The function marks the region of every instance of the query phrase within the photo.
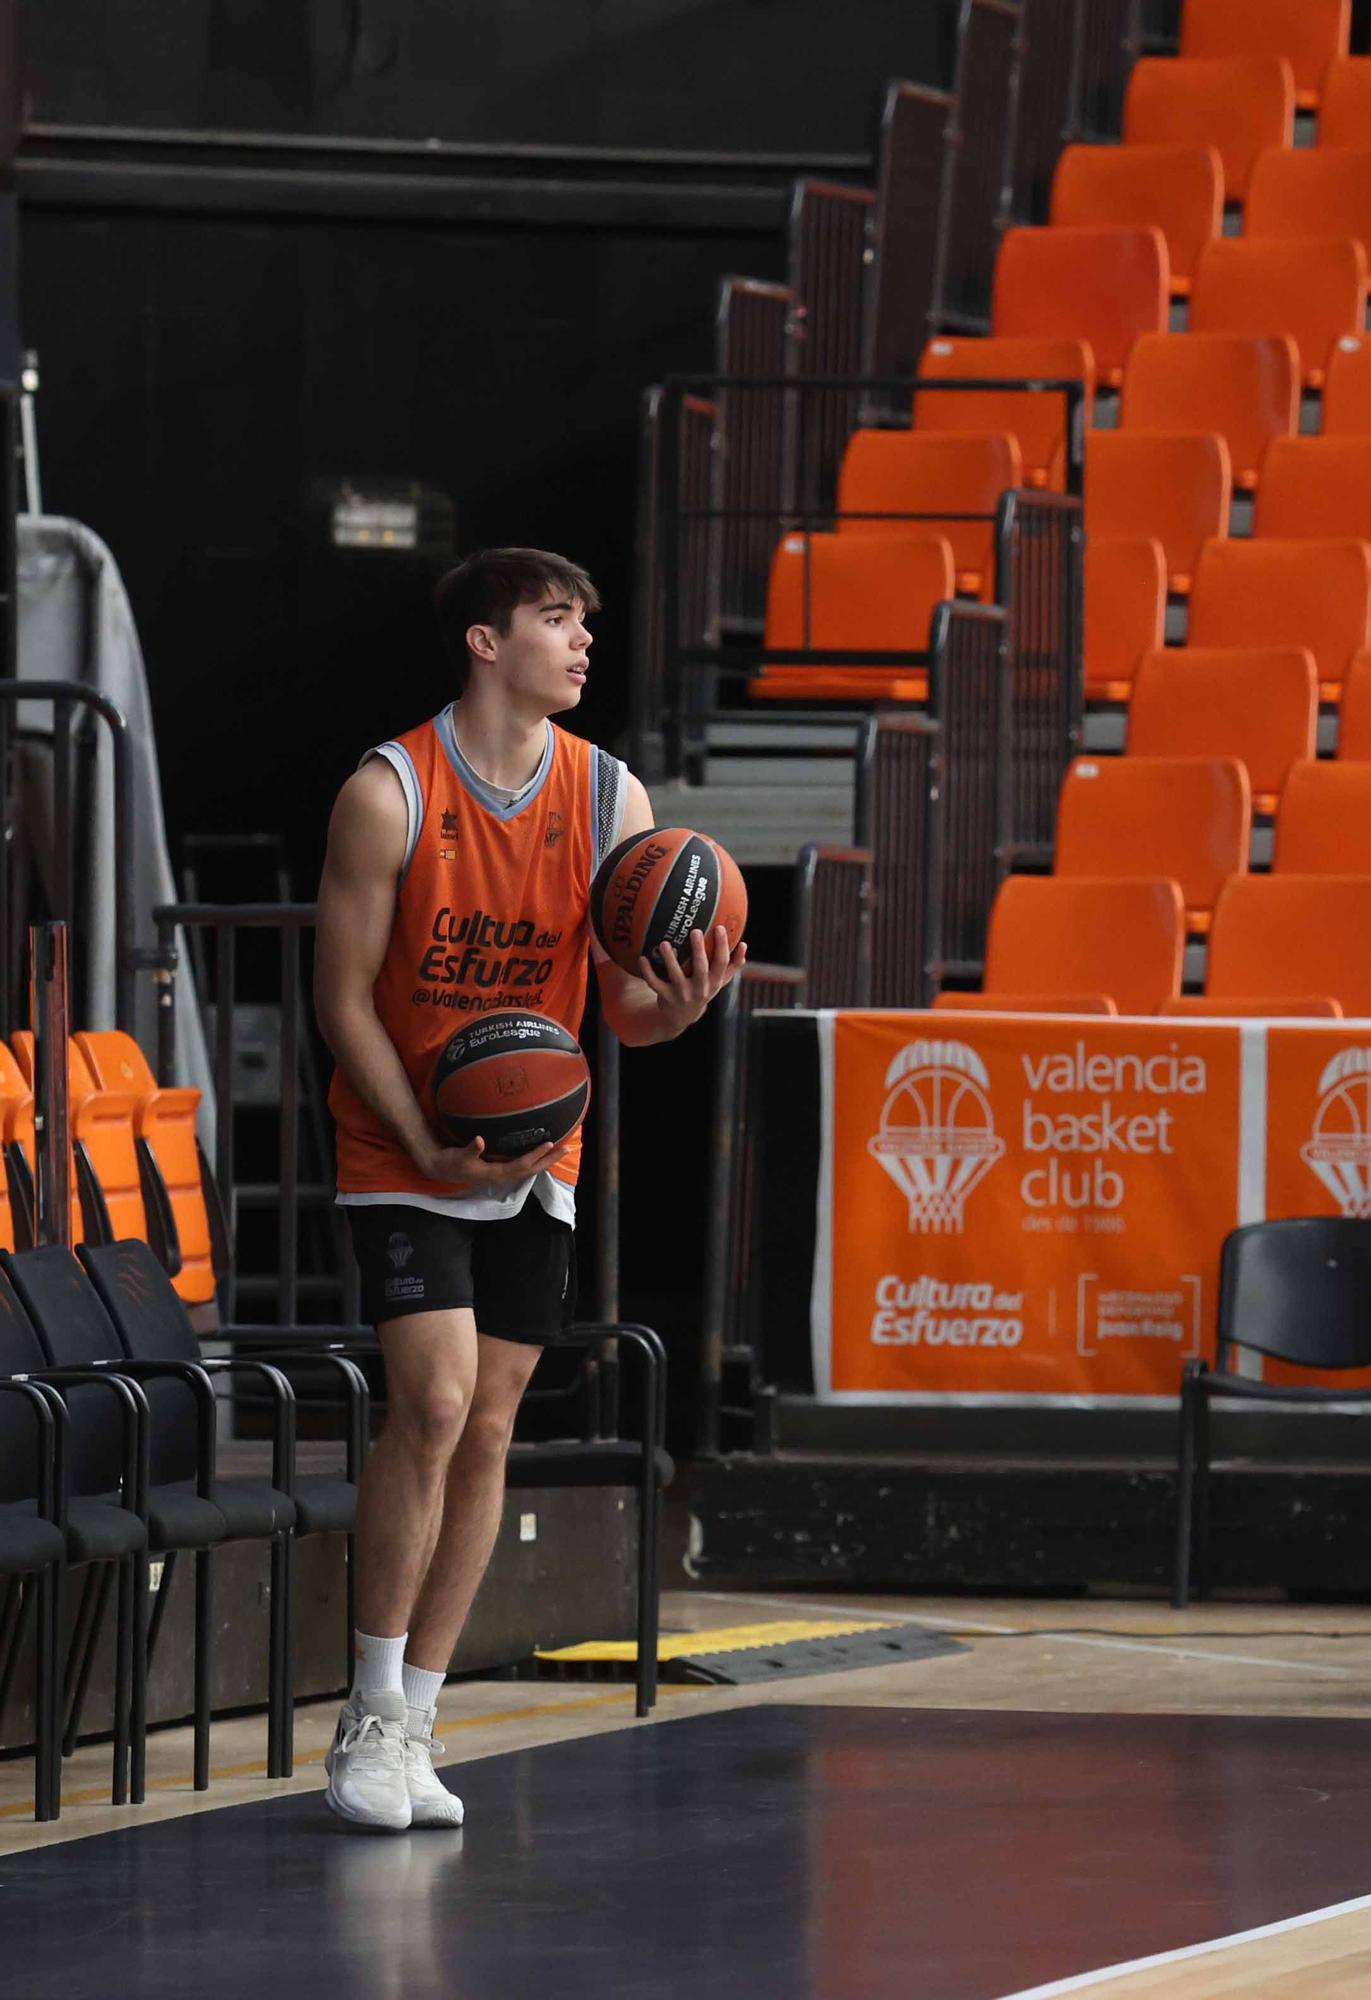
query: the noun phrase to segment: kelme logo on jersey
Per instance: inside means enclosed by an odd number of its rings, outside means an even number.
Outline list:
[[[431,940],[416,973],[420,984],[413,997],[416,1003],[459,1007],[510,1004],[497,997],[509,990],[531,1006],[539,1004],[542,986],[553,974],[554,960],[544,955],[560,944],[562,930],[539,930],[527,919],[503,921],[479,909],[461,916],[446,905],[438,911],[431,929]],[[492,996],[482,1001],[463,997],[472,990]]]

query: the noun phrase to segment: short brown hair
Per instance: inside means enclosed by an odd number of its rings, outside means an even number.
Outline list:
[[[530,548],[507,547],[475,551],[442,577],[435,588],[434,602],[442,643],[457,676],[459,691],[465,688],[470,674],[470,658],[465,637],[472,624],[488,624],[503,634],[508,632],[513,612],[519,604],[539,602],[553,592],[581,604],[587,614],[600,610],[600,597],[585,570],[558,554]]]

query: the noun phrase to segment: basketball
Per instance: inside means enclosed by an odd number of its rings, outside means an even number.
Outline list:
[[[741,871],[720,843],[688,828],[659,828],[631,836],[613,849],[602,862],[592,884],[590,910],[594,933],[612,960],[626,971],[637,972],[639,957],[646,956],[660,969],[662,947],[674,947],[682,964],[690,963],[690,932],[725,928],[731,953],[743,935],[747,914],[747,894]]]
[[[462,1147],[481,1136],[488,1159],[508,1160],[567,1137],[583,1120],[591,1094],[587,1061],[576,1039],[560,1023],[526,1012],[483,1017],[455,1031],[440,1052],[429,1084],[434,1121],[444,1138]]]

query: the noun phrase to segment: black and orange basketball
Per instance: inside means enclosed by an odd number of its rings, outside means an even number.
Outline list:
[[[435,1125],[453,1145],[465,1146],[481,1136],[488,1159],[510,1159],[567,1137],[584,1118],[590,1095],[590,1073],[579,1043],[562,1025],[543,1016],[526,1013],[504,1013],[483,1017],[456,1030],[440,1052],[429,1083]]]
[[[731,952],[742,938],[747,915],[747,893],[741,873],[727,851],[715,840],[687,828],[661,828],[634,835],[617,845],[600,865],[591,887],[590,912],[595,933],[608,955],[625,970],[636,973],[640,956],[648,956],[656,966],[661,949],[674,946],[683,965],[690,963],[690,932],[725,927]]]

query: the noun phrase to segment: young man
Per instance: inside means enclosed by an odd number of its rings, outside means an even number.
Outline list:
[[[745,959],[743,945],[730,958],[725,933],[693,937],[691,966],[623,973],[591,942],[587,894],[599,859],[622,838],[653,825],[647,793],[620,762],[549,722],[581,701],[598,598],[587,574],[566,559],[531,549],[497,549],[470,556],[440,582],[435,606],[459,697],[432,720],[368,753],[335,802],[319,897],[315,997],[321,1029],[338,1065],[329,1100],[338,1128],[338,1199],[346,1208],[362,1277],[363,1313],[376,1325],[386,1364],[388,1418],[361,1485],[357,1525],[358,1586],[355,1678],[328,1757],[328,1804],[345,1819],[374,1829],[462,1824],[463,1806],[432,1771],[436,1695],[492,1550],[501,1517],[505,1458],[518,1405],[542,1349],[572,1317],[578,1136],[507,1163],[486,1160],[481,1138],[462,1149],[443,1142],[427,1121],[424,1090],[435,1056],[458,1025],[498,1007],[544,1012],[578,1033],[592,954],[607,1020],[622,1042],[635,1047],[673,1038],[697,1020]],[[526,960],[510,947],[517,934],[538,937],[540,986],[525,982]]]

